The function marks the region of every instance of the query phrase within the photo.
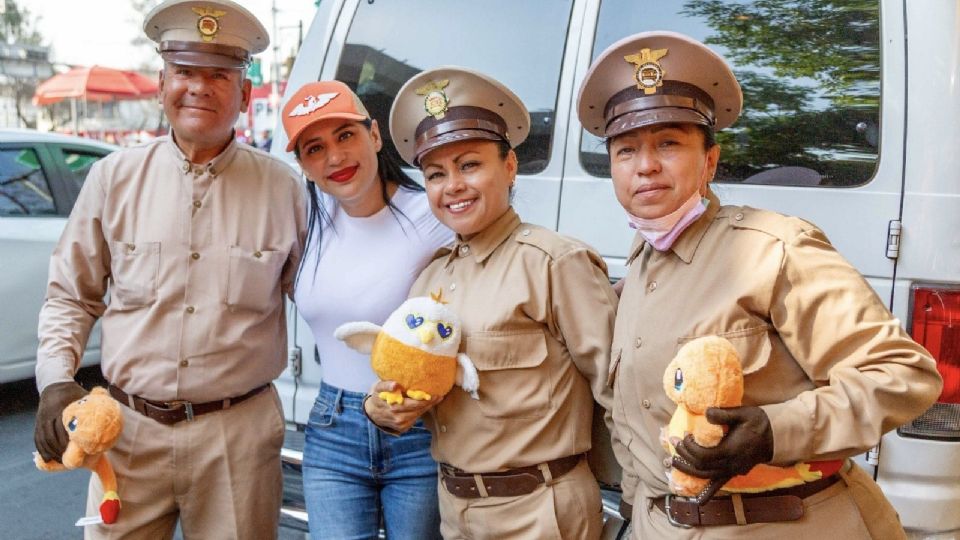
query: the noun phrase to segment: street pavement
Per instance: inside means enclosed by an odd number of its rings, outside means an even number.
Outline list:
[[[53,473],[39,472],[32,462],[34,417],[38,402],[34,379],[0,385],[0,538],[14,540],[50,540],[82,538],[82,529],[74,526],[75,521],[84,515],[87,484],[91,473],[86,469]],[[97,367],[82,369],[76,378],[86,388],[105,384]],[[301,531],[281,527],[279,535],[280,540],[304,540],[305,534]],[[183,538],[178,530],[175,538]]]

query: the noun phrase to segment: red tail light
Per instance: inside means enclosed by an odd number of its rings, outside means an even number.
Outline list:
[[[960,289],[947,289],[928,286],[914,286],[913,291],[913,306],[911,320],[911,333],[914,339],[932,353],[937,362],[937,367],[944,380],[944,387],[938,403],[960,403]]]
[[[898,432],[905,436],[953,440],[960,439],[960,286],[913,285],[912,289],[910,327],[911,336],[929,351],[937,362],[937,368],[944,381],[943,390],[936,404],[918,418],[900,428]]]

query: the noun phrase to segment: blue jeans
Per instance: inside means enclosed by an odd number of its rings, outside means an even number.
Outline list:
[[[437,491],[437,467],[430,455],[430,434],[420,421],[400,438],[383,433],[366,418],[361,408],[364,394],[346,391],[323,383],[310,415],[306,433],[303,467],[304,489],[311,539],[376,539],[382,516],[388,540],[420,540],[439,539],[439,511]]]

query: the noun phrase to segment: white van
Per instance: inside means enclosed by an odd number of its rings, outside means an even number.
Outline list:
[[[625,274],[624,261],[633,233],[613,195],[603,143],[581,129],[574,110],[577,89],[592,59],[616,39],[645,30],[675,30],[702,40],[724,54],[744,87],[744,113],[734,127],[717,134],[723,150],[714,188],[724,203],[745,204],[800,216],[821,226],[838,248],[863,274],[915,338],[935,355],[946,382],[940,401],[923,416],[885,436],[880,446],[861,458],[900,513],[905,527],[951,539],[960,529],[960,23],[960,4],[955,0],[812,0],[780,3],[763,0],[557,0],[530,2],[511,0],[322,0],[286,87],[292,92],[308,81],[335,78],[350,84],[384,128],[393,96],[410,76],[437,65],[456,64],[488,73],[515,91],[530,109],[533,125],[529,139],[518,149],[521,176],[514,204],[523,219],[590,242],[607,260],[613,280]],[[297,442],[319,388],[323,358],[317,358],[310,330],[290,306],[291,366],[278,382],[291,431],[288,462],[297,462]],[[287,142],[278,124],[273,152],[293,162],[282,150]]]

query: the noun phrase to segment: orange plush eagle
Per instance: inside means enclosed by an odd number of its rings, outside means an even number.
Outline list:
[[[474,399],[478,399],[479,378],[474,365],[466,355],[458,352],[461,339],[461,324],[459,318],[443,302],[440,293],[429,297],[415,297],[407,300],[389,316],[382,327],[370,322],[352,322],[343,324],[335,330],[334,337],[361,353],[370,354],[373,371],[383,380],[394,380],[402,387],[401,391],[380,393],[379,397],[391,404],[403,402],[404,396],[421,400],[428,400],[435,396],[445,395],[455,383],[471,394]]]
[[[681,348],[666,369],[663,378],[664,391],[678,406],[660,441],[671,456],[676,455],[675,445],[689,433],[700,446],[715,447],[725,435],[724,426],[712,424],[705,418],[708,407],[740,407],[744,391],[744,382],[741,361],[736,350],[728,340],[714,335],[691,340]],[[785,467],[757,464],[747,474],[733,477],[720,490],[730,493],[753,493],[794,486],[820,479],[839,470],[842,462],[838,460],[813,462],[801,462]],[[709,480],[692,476],[673,468],[670,473],[671,491],[682,496],[695,497],[703,491]]]

